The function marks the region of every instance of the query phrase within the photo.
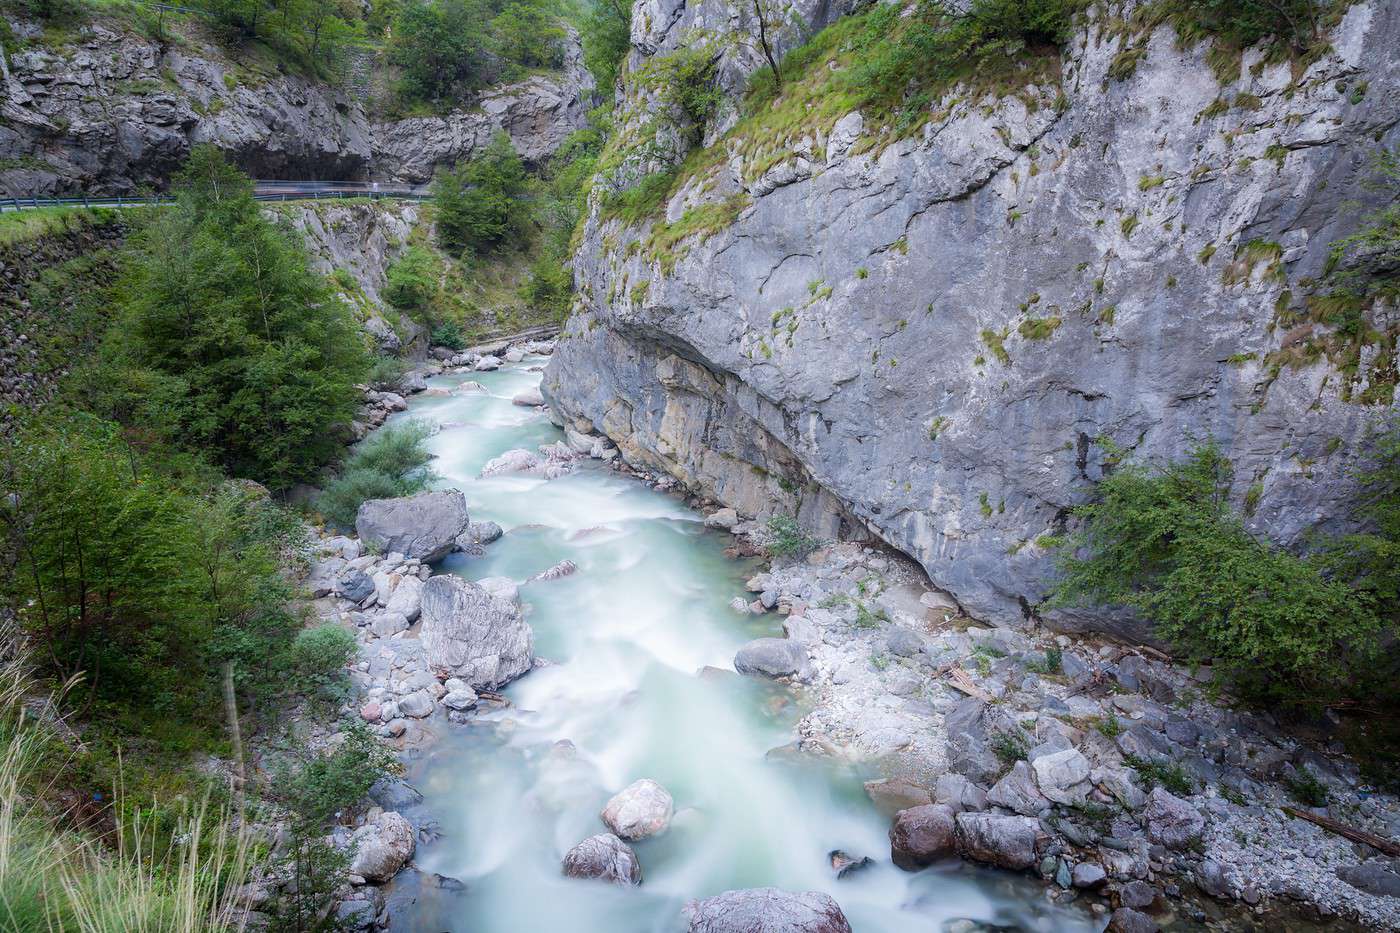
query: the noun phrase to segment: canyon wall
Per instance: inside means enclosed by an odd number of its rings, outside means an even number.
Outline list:
[[[503,129],[526,161],[542,162],[574,131],[583,127],[593,96],[593,80],[583,65],[577,35],[570,34],[563,71],[486,91],[473,105],[439,116],[377,122],[367,113],[363,94],[296,75],[248,58],[241,60],[216,44],[189,37],[163,44],[101,20],[83,27],[66,45],[45,45],[37,25],[15,20],[10,30],[37,45],[0,58],[0,197],[76,194],[127,194],[163,188],[195,144],[214,144],[255,179],[377,180],[418,184],[428,181],[436,167],[465,159]]]
[[[1013,626],[1043,615],[1053,625],[1147,636],[1133,621],[1096,613],[1041,612],[1053,558],[1037,540],[1060,533],[1113,460],[1107,440],[1136,461],[1179,458],[1195,440],[1216,439],[1236,466],[1233,495],[1254,531],[1288,547],[1346,524],[1351,487],[1345,476],[1372,425],[1394,409],[1396,309],[1367,307],[1362,337],[1352,340],[1307,308],[1304,297],[1326,266],[1331,245],[1383,198],[1369,185],[1378,148],[1400,144],[1400,8],[1368,1],[1349,6],[1325,53],[1304,67],[1249,51],[1224,83],[1212,73],[1208,43],[1182,48],[1168,25],[1134,36],[1097,8],[1079,21],[1056,74],[1003,96],[961,86],[932,102],[928,121],[902,139],[858,111],[809,120],[780,139],[747,138],[734,96],[762,61],[751,46],[726,45],[717,70],[729,97],[696,143],[666,131],[598,183],[574,267],[581,296],[545,377],[545,394],[561,416],[588,422],[618,443],[624,455],[750,514],[792,513],[823,536],[871,535],[914,557],[972,615]],[[686,23],[754,32],[716,0],[664,4],[643,0],[634,11],[633,44],[618,123],[623,138],[655,119],[656,100],[645,79],[648,63],[698,40]],[[681,168],[659,216],[641,220],[608,208],[608,198],[655,172]],[[809,3],[789,47],[844,11]]]

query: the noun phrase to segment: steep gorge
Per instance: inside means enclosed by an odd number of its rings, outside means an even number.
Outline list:
[[[627,460],[661,470],[745,514],[793,513],[819,533],[865,532],[909,554],[973,616],[1016,626],[1038,616],[1051,561],[1038,539],[1063,532],[1068,513],[1117,456],[1102,441],[1145,461],[1174,458],[1194,439],[1215,438],[1236,467],[1233,498],[1248,508],[1251,529],[1285,546],[1347,522],[1349,460],[1376,419],[1393,408],[1395,310],[1369,307],[1362,339],[1348,341],[1308,308],[1306,295],[1325,271],[1331,246],[1379,196],[1369,186],[1374,151],[1400,142],[1400,12],[1392,4],[1361,2],[1347,8],[1325,53],[1305,67],[1249,50],[1224,82],[1212,75],[1209,42],[1181,48],[1170,25],[1137,34],[1100,7],[1080,19],[1056,74],[1005,95],[960,85],[932,104],[929,120],[904,139],[858,112],[830,115],[810,101],[807,118],[780,138],[753,138],[765,118],[743,116],[740,89],[764,60],[753,47],[719,43],[717,75],[728,96],[694,152],[683,132],[662,128],[599,180],[575,264],[580,299],[545,378],[544,392],[561,416],[585,420],[615,441]],[[697,42],[698,29],[754,30],[712,1],[636,6],[618,135],[643,135],[658,108],[646,77],[653,64]],[[679,166],[678,180],[654,218],[608,209],[616,190]],[[1130,621],[1055,611],[1044,620],[1063,629],[1104,629],[1140,638],[1147,633]],[[808,3],[789,47],[843,12]]]

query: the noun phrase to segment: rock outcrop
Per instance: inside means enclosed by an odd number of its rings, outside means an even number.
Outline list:
[[[236,64],[213,40],[164,45],[100,18],[80,28],[71,44],[44,48],[37,24],[15,19],[10,28],[37,46],[10,54],[0,90],[0,197],[134,193],[146,187],[163,188],[195,144],[212,143],[253,177],[271,179],[376,179],[417,184],[428,181],[437,166],[466,158],[503,129],[526,160],[537,163],[551,155],[571,132],[584,126],[593,91],[592,78],[583,67],[576,35],[567,45],[564,71],[489,90],[477,103],[439,117],[373,122],[360,99],[337,87],[242,61]]]
[[[453,576],[432,576],[423,587],[421,602],[421,638],[429,666],[437,672],[458,678],[474,690],[495,689],[527,672],[532,665],[533,633],[516,606],[493,596],[480,586]]]
[[[1234,500],[1249,504],[1251,530],[1286,546],[1344,523],[1352,487],[1346,477],[1370,423],[1393,403],[1390,336],[1362,348],[1353,363],[1299,346],[1332,347],[1329,326],[1299,311],[1308,278],[1322,275],[1332,242],[1354,229],[1359,213],[1345,204],[1376,205],[1369,160],[1378,147],[1400,143],[1400,9],[1374,0],[1349,5],[1325,53],[1297,74],[1254,48],[1223,84],[1208,65],[1209,41],[1181,49],[1170,27],[1119,36],[1089,15],[1066,45],[1060,74],[1005,99],[959,87],[931,104],[928,123],[897,140],[859,111],[811,123],[786,138],[754,137],[723,115],[707,132],[717,151],[696,177],[682,180],[654,219],[632,224],[605,211],[605,194],[680,163],[684,133],[656,133],[674,146],[600,180],[574,263],[581,299],[545,375],[544,394],[564,422],[609,436],[628,463],[667,474],[745,515],[793,514],[818,536],[874,536],[910,555],[970,614],[1008,626],[1036,617],[1053,567],[1042,538],[1063,533],[1071,510],[1112,465],[1106,440],[1139,461],[1177,458],[1193,438],[1215,437],[1235,465]],[[687,24],[722,24],[728,8],[714,0],[637,4],[632,69],[683,44]],[[1045,617],[1064,630],[1091,628],[1141,638],[1149,634],[1129,620],[1060,611]],[[619,121],[622,131],[655,125],[655,103],[631,81]],[[720,70],[754,68],[751,56],[724,53]],[[1379,318],[1368,325],[1392,335],[1396,322]],[[823,3],[813,25],[841,11]],[[1126,50],[1136,68],[1111,67]]]
[[[456,539],[468,527],[469,521],[464,498],[460,491],[454,489],[426,492],[402,498],[368,500],[361,504],[356,517],[356,531],[363,543],[386,554],[395,553],[424,562],[434,561],[451,552],[456,545]]]

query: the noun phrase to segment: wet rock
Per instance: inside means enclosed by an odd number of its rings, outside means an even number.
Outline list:
[[[437,560],[451,551],[457,538],[468,525],[468,516],[463,495],[456,489],[420,493],[410,497],[368,500],[361,505],[356,518],[356,529],[362,541],[386,553],[397,553],[426,562]]]
[[[669,792],[658,783],[650,779],[640,779],[627,787],[608,801],[601,814],[602,821],[619,837],[628,841],[635,841],[659,834],[668,827],[673,813],[673,801]]]
[[[573,574],[578,570],[577,565],[574,561],[566,559],[530,577],[527,583],[557,580]]]
[[[740,648],[734,659],[734,667],[740,674],[758,675],[773,678],[802,675],[808,668],[807,652],[799,643],[787,639],[773,638],[761,638],[749,642]]]
[[[462,689],[450,691],[442,699],[443,705],[454,711],[464,711],[475,707],[479,701],[476,693],[467,686]]]
[[[433,576],[423,588],[421,640],[428,664],[436,670],[461,679],[475,690],[494,689],[527,672],[532,665],[533,633],[516,606],[492,596],[480,586],[450,575]]]
[[[1181,849],[1200,838],[1205,822],[1200,813],[1187,802],[1175,796],[1159,786],[1151,792],[1145,812],[1148,839],[1173,849]]]
[[[496,576],[483,578],[475,582],[491,596],[514,605],[519,605],[519,587],[513,580],[507,577]]]
[[[514,405],[525,407],[539,407],[545,404],[543,397],[539,389],[533,387],[521,391],[513,396],[511,400]]]
[[[350,871],[374,882],[386,882],[400,870],[412,855],[415,848],[414,834],[408,821],[397,812],[387,811],[382,813],[372,822],[355,831],[351,838],[355,849]]]
[[[426,690],[418,690],[401,698],[398,703],[400,715],[410,718],[425,718],[433,712],[435,706],[434,699]]]
[[[480,358],[472,367],[474,371],[481,372],[486,372],[498,370],[502,364],[502,360],[495,356],[487,355]]]
[[[933,803],[933,799],[927,788],[906,778],[892,778],[864,782],[864,789],[880,813],[892,818],[898,811]]]
[[[423,797],[419,792],[405,781],[389,776],[385,776],[376,781],[370,788],[368,795],[375,804],[385,810],[404,811],[423,801]]]
[[[892,860],[897,866],[906,870],[916,870],[937,861],[954,855],[956,851],[955,830],[955,815],[951,808],[943,804],[928,804],[900,811],[895,817],[889,832]]]
[[[492,543],[502,537],[503,531],[500,525],[493,521],[471,521],[464,532],[459,536],[457,541],[459,548],[468,544],[485,545]]]
[[[734,508],[724,508],[705,516],[704,524],[708,527],[729,530],[739,523],[739,516]]]
[[[683,912],[689,933],[851,933],[851,928],[840,908],[832,898],[820,892],[793,893],[769,887],[728,891],[703,900],[687,902]]]
[[[533,452],[523,449],[512,449],[484,463],[479,475],[483,478],[513,473],[535,473],[542,469],[544,464],[539,456]]]
[[[844,879],[855,873],[862,871],[874,865],[874,860],[867,856],[858,858],[838,849],[828,853],[828,860],[836,874],[838,880]]]
[[[604,833],[589,837],[568,851],[562,861],[563,872],[567,877],[594,879],[621,885],[634,886],[642,882],[642,874],[640,864],[634,851],[617,836],[610,833]]]
[[[1158,933],[1160,927],[1156,922],[1146,915],[1130,908],[1123,907],[1116,910],[1111,914],[1107,930],[1111,933]]]
[[[979,813],[963,812],[955,816],[958,845],[966,856],[975,860],[1014,870],[1024,870],[1035,864],[1039,829],[1038,821],[1028,816],[1011,816],[988,812]]]
[[[1009,772],[998,781],[986,795],[989,803],[1005,807],[1025,816],[1034,816],[1049,806],[1049,801],[1038,789],[1030,766],[1024,761],[1017,761]]]

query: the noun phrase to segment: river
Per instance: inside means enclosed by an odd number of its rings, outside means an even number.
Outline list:
[[[421,899],[408,915],[396,914],[395,929],[491,933],[538,930],[625,933],[678,930],[683,902],[734,888],[766,886],[827,892],[840,903],[855,931],[939,931],[950,918],[967,918],[1023,930],[1089,931],[1103,923],[1050,904],[1039,882],[958,863],[906,874],[889,863],[887,823],[863,793],[861,773],[766,757],[769,750],[788,744],[803,710],[801,695],[783,686],[740,677],[731,668],[735,650],[750,638],[782,634],[777,615],[740,616],[727,605],[758,565],[724,557],[729,535],[708,529],[681,501],[594,461],[583,461],[572,474],[550,481],[516,475],[477,479],[483,463],[507,449],[550,443],[563,437],[540,410],[511,404],[513,394],[539,383],[545,358],[533,357],[495,372],[436,377],[429,384],[450,389],[471,378],[486,386],[486,394],[416,395],[404,417],[435,421],[444,427],[430,439],[441,484],[463,490],[473,519],[497,521],[507,532],[481,559],[454,554],[440,568],[471,579],[505,575],[521,580],[566,558],[579,565],[575,575],[522,587],[538,658],[548,662],[504,689],[509,708],[483,713],[467,726],[442,725],[440,739],[407,773],[442,828],[442,839],[419,848],[418,867],[463,881],[465,894]],[[642,777],[658,780],[675,798],[676,814],[668,832],[635,844],[645,881],[634,889],[563,878],[559,860],[572,845],[605,830],[598,813],[612,794]],[[838,882],[826,856],[833,849],[874,857],[876,865]]]

